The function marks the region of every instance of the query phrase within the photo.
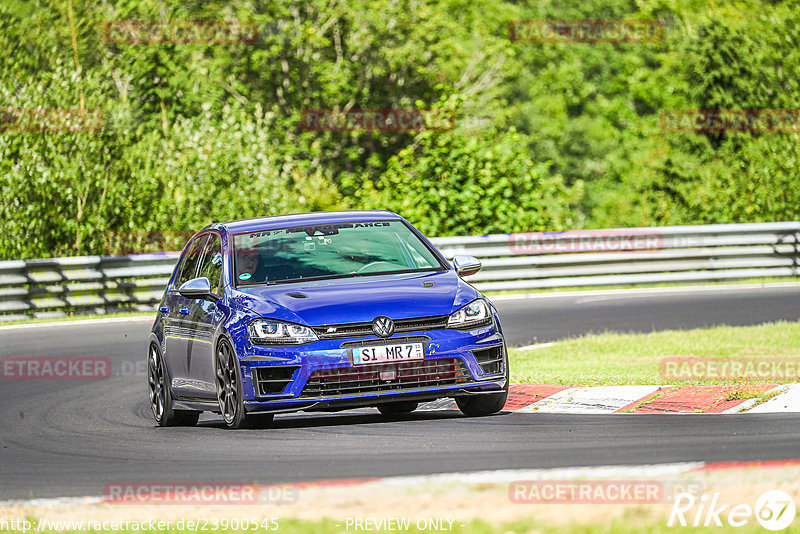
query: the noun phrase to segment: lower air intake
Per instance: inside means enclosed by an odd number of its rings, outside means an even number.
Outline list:
[[[472,352],[476,359],[486,375],[500,374],[504,372],[503,365],[503,347],[499,344],[498,346],[479,350],[473,350]]]
[[[343,395],[364,394],[468,383],[474,380],[462,360],[458,358],[442,358],[412,362],[379,364],[333,369],[316,370],[310,377],[300,397],[311,398],[322,398]]]
[[[260,396],[279,394],[283,392],[292,381],[292,377],[298,366],[273,366],[269,367],[257,367],[253,368],[253,375],[256,386],[256,390]]]

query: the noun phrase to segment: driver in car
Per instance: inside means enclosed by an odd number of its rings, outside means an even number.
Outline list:
[[[266,280],[266,275],[260,261],[260,256],[257,249],[253,248],[249,248],[237,251],[237,277],[239,281],[250,283],[259,283]]]

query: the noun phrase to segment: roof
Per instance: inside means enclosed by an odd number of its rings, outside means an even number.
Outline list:
[[[274,229],[296,226],[314,225],[327,223],[396,220],[403,220],[400,216],[392,212],[384,210],[354,210],[350,211],[336,211],[305,213],[271,216],[226,222],[221,224],[232,234]]]

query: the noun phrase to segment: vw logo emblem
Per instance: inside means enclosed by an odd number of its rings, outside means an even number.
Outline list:
[[[372,329],[374,333],[381,337],[387,337],[391,336],[394,332],[395,328],[394,324],[391,318],[384,316],[380,316],[375,318],[372,322]]]

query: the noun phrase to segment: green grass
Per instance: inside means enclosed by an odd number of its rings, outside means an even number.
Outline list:
[[[791,359],[800,363],[800,322],[782,321],[747,327],[719,327],[681,331],[666,331],[643,334],[621,334],[609,333],[566,340],[549,347],[525,351],[509,349],[512,383],[557,384],[584,386],[609,385],[682,384],[788,383],[797,381],[771,378],[766,380],[746,378],[717,379],[701,378],[693,380],[665,381],[660,372],[660,361],[665,358],[702,358]]]
[[[759,399],[765,397],[767,393],[754,390],[744,387],[729,391],[725,396],[725,400],[729,401],[738,400],[755,399]]]
[[[22,320],[8,321],[0,321],[0,326],[27,324],[33,324],[57,322],[75,321],[96,319],[109,318],[129,317],[148,316],[155,317],[155,309],[151,312],[125,312],[102,314],[90,314],[68,315],[64,317],[26,319]]]

